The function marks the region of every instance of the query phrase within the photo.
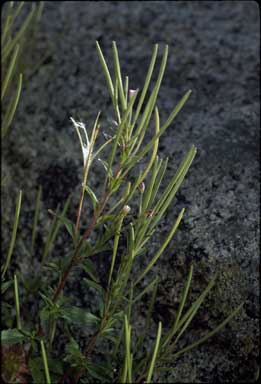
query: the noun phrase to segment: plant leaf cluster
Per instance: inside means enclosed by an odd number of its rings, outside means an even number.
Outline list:
[[[42,12],[43,6],[43,2],[39,2],[39,5],[31,3],[31,9],[24,19],[20,22],[17,31],[17,21],[24,10],[24,2],[23,1],[16,3],[9,1],[5,8],[4,21],[2,25],[1,42],[1,73],[2,77],[1,86],[1,103],[2,107],[1,118],[1,139],[5,137],[12,122],[15,114],[21,93],[25,69],[23,65],[25,52],[28,48],[28,41],[34,42],[34,38]]]
[[[151,317],[156,299],[159,277],[154,275],[151,281],[144,286],[147,277],[152,274],[153,268],[173,239],[184,214],[184,208],[180,211],[170,230],[144,268],[138,271],[136,267],[147,252],[151,241],[190,168],[197,150],[193,144],[163,191],[161,187],[166,174],[168,159],[163,160],[158,156],[159,140],[189,98],[191,91],[186,92],[162,124],[157,99],[167,62],[169,46],[165,46],[155,83],[149,93],[159,46],[155,45],[142,90],[131,90],[128,77],[123,77],[116,42],[112,43],[113,69],[111,73],[98,42],[96,42],[97,51],[103,70],[114,110],[116,131],[96,150],[96,140],[100,131],[100,111],[97,116],[90,137],[83,123],[72,120],[78,135],[83,154],[83,171],[82,188],[75,223],[66,215],[70,202],[69,197],[62,211],[50,212],[53,218],[43,250],[38,278],[40,283],[33,293],[40,303],[37,321],[34,328],[28,330],[21,317],[19,297],[19,279],[14,275],[14,293],[16,313],[16,328],[4,330],[2,336],[6,343],[30,343],[28,359],[32,380],[36,383],[40,375],[48,383],[70,379],[75,382],[90,383],[94,380],[110,382],[150,382],[182,354],[201,344],[223,328],[239,311],[241,306],[235,309],[227,319],[194,343],[180,349],[179,343],[214,284],[215,276],[196,300],[190,304],[189,297],[193,275],[192,265],[173,322],[166,330],[159,321],[154,342],[149,342],[152,324]],[[74,277],[73,272],[80,267],[85,273],[82,283],[95,293],[97,300],[97,310],[93,314],[89,308],[81,308],[75,305],[66,288],[69,279]],[[142,333],[136,332],[134,317],[135,307],[145,295],[151,295]],[[70,252],[61,260],[55,259],[55,240],[62,229],[66,230],[70,237]],[[89,183],[89,175],[95,168],[94,158],[99,159],[104,168],[104,178],[99,195]],[[97,254],[106,251],[110,253],[105,287],[102,283],[94,260]],[[2,278],[6,274],[10,262],[18,224],[21,201],[21,192],[17,202],[13,234],[9,251],[2,270]],[[67,335],[67,341],[64,358],[57,362],[54,356],[55,341],[58,336],[58,327]],[[40,188],[36,198],[36,205],[32,228],[31,253],[34,253],[41,196]],[[89,198],[93,206],[87,226],[82,225],[82,213],[85,200]],[[43,283],[42,272],[45,268],[50,270],[57,279],[47,287]],[[79,330],[88,329],[92,334],[80,345],[74,328]],[[155,126],[153,135],[148,138],[151,126]],[[4,290],[12,288],[5,281]],[[85,135],[84,143],[81,133]]]

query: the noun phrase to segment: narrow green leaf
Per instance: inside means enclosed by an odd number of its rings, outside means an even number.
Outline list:
[[[157,155],[159,140],[155,140],[153,150],[150,159],[143,172],[139,175],[134,184],[131,190],[129,195],[126,198],[124,204],[128,204],[127,203],[132,197],[135,191],[142,182],[146,177],[152,167]],[[159,120],[159,116],[157,106],[155,109],[155,132],[156,134],[159,130],[159,124],[160,124]],[[126,170],[123,174],[123,177],[126,176],[127,172]]]
[[[204,302],[205,298],[210,291],[213,287],[215,283],[216,279],[216,275],[215,275],[206,288],[198,298],[191,306],[187,311],[183,317],[182,315],[182,317],[176,326],[175,334],[180,328],[181,328],[184,323],[187,326],[183,329],[183,333],[184,331],[191,321],[196,314],[202,303]]]
[[[70,306],[72,307],[66,308],[66,307],[62,309],[61,317],[70,322],[84,327],[96,327],[100,323],[100,319],[96,316],[82,308],[74,306]]]
[[[149,203],[151,194],[154,188],[154,182],[155,184],[157,174],[162,162],[162,160],[159,160],[159,158],[157,155],[156,158],[154,162],[152,170],[149,181],[145,188],[145,193],[143,194],[142,209],[141,213],[142,215],[145,211]]]
[[[97,283],[99,282],[99,280],[96,274],[96,270],[94,264],[89,259],[85,259],[81,264],[81,265],[86,273]]]
[[[151,380],[153,373],[155,365],[156,359],[158,352],[160,343],[162,328],[162,324],[163,323],[159,322],[157,336],[156,341],[152,358],[148,373],[146,381],[148,383],[152,382],[151,381]]]
[[[18,5],[17,3],[17,7],[13,15],[13,21],[15,20],[20,13],[23,7],[24,3],[24,1],[21,1],[21,3],[20,1]]]
[[[174,331],[175,331],[179,322],[184,306],[185,305],[188,293],[191,283],[192,276],[193,272],[193,265],[191,265],[187,282],[185,287],[184,290],[178,311],[176,317],[174,325]]]
[[[157,284],[159,282],[159,278],[157,275],[142,291],[139,295],[137,295],[133,301],[133,304],[138,301],[146,294],[151,290],[152,290],[156,283]]]
[[[43,340],[40,341],[42,355],[43,363],[45,372],[46,382],[47,384],[51,384],[51,381],[49,371],[48,362],[45,348]]]
[[[14,69],[18,54],[19,50],[19,44],[16,45],[16,46],[13,54],[9,65],[8,70],[4,78],[3,84],[1,92],[1,100],[3,100],[5,94],[8,86],[12,77],[14,74]]]
[[[148,102],[144,112],[140,123],[135,132],[134,136],[137,137],[141,132],[144,125],[147,120],[149,115],[151,115],[152,112],[154,108],[162,80],[164,74],[167,61],[168,53],[168,45],[166,45],[165,48],[160,68],[158,77],[155,86]]]
[[[42,266],[47,256],[52,245],[52,238],[53,234],[56,224],[56,223],[58,219],[57,215],[58,211],[58,206],[55,212],[55,214],[52,220],[51,225],[48,226],[49,230],[48,233],[47,238],[44,249],[41,262],[41,264]]]
[[[131,327],[128,322],[128,321],[126,314],[124,318],[125,330],[125,354],[127,370],[127,381],[128,383],[132,383],[132,372],[131,345]]]
[[[110,178],[112,178],[113,177],[111,169],[110,169],[108,164],[105,160],[101,159],[99,159],[99,161],[103,166],[107,177],[108,176]]]
[[[167,168],[168,162],[168,158],[166,158],[164,162],[160,162],[159,171],[158,169],[156,180],[151,193],[148,204],[146,208],[147,209],[151,209],[154,201],[156,197],[163,178],[165,174],[165,172]]]
[[[1,293],[2,295],[7,291],[9,287],[13,285],[13,280],[10,280],[6,282],[1,281]]]
[[[176,116],[182,108],[190,96],[190,95],[192,91],[190,90],[186,92],[186,93],[183,97],[175,107],[168,118],[164,125],[163,124],[162,130],[165,131],[169,126],[172,122]]]
[[[19,41],[20,41],[23,36],[23,35],[30,24],[31,21],[34,13],[35,11],[35,6],[33,5],[31,11],[23,22],[19,30],[16,34],[14,38],[11,42],[10,44],[6,45],[2,51],[2,61],[4,61],[10,53],[17,43]]]
[[[185,305],[188,293],[191,283],[193,271],[193,265],[191,265],[188,277],[187,282],[184,289],[181,300],[178,310],[175,320],[174,326],[172,328],[168,333],[164,339],[163,343],[162,344],[162,348],[164,348],[171,340],[176,331],[178,325],[180,320],[181,315]]]
[[[182,209],[173,227],[165,240],[160,248],[144,270],[135,281],[134,286],[136,286],[141,279],[146,275],[155,263],[165,249],[175,233],[179,225],[184,213],[184,209]]]
[[[157,293],[158,283],[156,283],[153,289],[153,291],[146,316],[145,324],[144,329],[142,333],[139,337],[134,349],[134,352],[139,351],[144,342],[145,337],[148,331],[150,322],[152,318],[152,314],[154,307],[157,295]]]
[[[139,154],[130,159],[128,166],[128,169],[131,169],[133,166],[135,164],[142,159],[154,144],[155,140],[161,136],[164,133],[168,126],[167,125],[163,125],[165,126],[161,128],[160,129],[159,133],[152,138],[149,142],[139,153]],[[176,107],[178,111],[180,111],[182,107],[183,107],[189,96],[191,92],[192,91],[188,91],[182,98]]]
[[[17,325],[17,329],[20,330],[21,328],[20,308],[19,299],[19,293],[18,288],[17,277],[15,273],[14,275],[14,286],[15,304],[16,311]]]
[[[213,330],[204,336],[194,343],[182,349],[173,355],[174,360],[182,354],[189,351],[197,346],[201,344],[220,331],[226,326],[228,322],[229,322],[238,314],[242,307],[243,307],[244,303],[243,303],[237,307],[222,323]]]
[[[8,32],[10,31],[12,23],[12,16],[10,14],[11,6],[12,2],[9,2],[9,8],[4,16],[4,24],[2,28],[1,44],[1,48],[2,48],[5,42],[7,35],[8,37]]]
[[[22,86],[22,82],[23,76],[21,73],[19,76],[17,90],[15,95],[13,99],[9,104],[7,111],[6,111],[4,119],[1,130],[1,135],[3,139],[5,136],[12,121],[17,107],[21,92]]]
[[[42,188],[40,185],[37,193],[35,207],[35,211],[33,225],[32,234],[31,249],[31,253],[33,254],[35,242],[37,226],[38,222],[39,215],[40,201],[41,203]]]
[[[94,153],[93,153],[92,157],[92,161],[100,154],[107,145],[113,141],[114,137],[112,137],[99,147],[99,149]]]
[[[96,42],[96,46],[98,53],[102,66],[103,70],[105,74],[106,79],[109,91],[110,94],[113,101],[114,94],[114,90],[113,85],[109,71],[105,60],[99,44],[97,40]]]
[[[16,208],[14,222],[11,239],[8,252],[7,257],[5,264],[3,268],[2,277],[3,280],[5,275],[5,274],[9,266],[11,259],[13,251],[16,238],[16,236],[19,220],[20,211],[21,205],[22,195],[22,191],[19,191],[19,193],[16,204]]]
[[[117,146],[121,137],[123,131],[128,118],[133,106],[135,101],[138,94],[138,89],[137,91],[133,97],[132,97],[126,110],[119,125],[117,132],[111,151],[109,159],[109,168],[111,171],[112,167],[112,164],[114,160]]]
[[[42,258],[42,265],[51,251],[57,236],[59,230],[62,223],[64,223],[67,229],[71,236],[72,236],[72,227],[69,220],[64,217],[69,207],[69,206],[71,199],[71,195],[69,195],[66,201],[62,212],[61,215],[57,215],[58,209],[58,207],[55,213],[55,216],[51,226],[45,246]]]
[[[91,188],[87,185],[85,185],[85,189],[86,191],[89,195],[91,199],[93,206],[94,212],[96,209],[98,204],[98,200],[95,194]]]
[[[118,333],[118,337],[116,343],[115,341],[115,345],[112,355],[112,361],[114,361],[115,360],[121,343],[124,332],[125,326],[124,328],[124,324],[123,322],[120,332]]]
[[[83,278],[83,281],[90,287],[96,290],[100,293],[103,294],[103,290],[102,286],[98,283],[92,280],[85,278]]]
[[[78,344],[74,338],[72,337],[70,337],[70,339],[68,343],[66,345],[66,353],[72,355],[74,355],[80,352],[80,348]]]
[[[41,292],[39,292],[39,294],[42,298],[47,306],[51,308],[55,305],[54,304],[53,301],[46,296],[46,295]]]
[[[88,373],[95,379],[98,380],[103,383],[106,382],[111,382],[112,378],[112,372],[111,367],[103,363],[97,364],[92,363],[86,360],[84,365],[85,365],[86,368]]]
[[[113,53],[114,65],[115,73],[117,77],[119,89],[119,93],[123,111],[126,110],[127,106],[126,98],[125,98],[123,86],[122,77],[121,72],[119,59],[117,47],[115,42],[114,40],[112,44],[113,48]]]
[[[111,283],[112,274],[113,272],[116,258],[118,246],[120,235],[122,224],[124,216],[120,215],[122,216],[119,219],[119,221],[116,229],[114,241],[112,258],[110,270],[109,275],[108,284],[107,286],[109,287]]]
[[[126,103],[128,103],[128,99],[129,85],[129,77],[127,76],[125,76],[125,88],[124,86],[125,97]]]
[[[185,159],[184,165],[175,173],[174,177],[164,192],[162,196],[156,205],[153,210],[154,210],[156,214],[150,227],[150,231],[156,226],[162,217],[172,201],[180,187],[191,165],[196,154],[196,148],[192,145],[191,149]]]
[[[149,67],[146,77],[142,92],[139,100],[138,105],[136,110],[132,127],[132,130],[135,125],[141,110],[150,82],[154,67],[157,55],[158,49],[158,44],[155,44],[152,56]]]

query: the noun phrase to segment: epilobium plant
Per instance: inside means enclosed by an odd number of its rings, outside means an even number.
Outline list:
[[[42,12],[43,6],[43,2],[39,2],[39,5],[31,4],[31,10],[20,24],[17,31],[17,19],[19,18],[24,6],[24,2],[22,1],[16,6],[13,1],[9,1],[5,8],[4,20],[1,31],[1,69],[2,73],[1,92],[1,101],[2,105],[1,114],[1,138],[3,139],[6,135],[11,124],[18,104],[21,92],[24,74],[25,70],[23,60],[26,51],[28,56],[28,42],[34,43],[34,37]]]
[[[106,140],[97,150],[96,140],[100,131],[100,111],[95,120],[92,131],[88,133],[84,123],[70,118],[78,134],[83,155],[83,180],[75,222],[66,217],[69,204],[69,198],[61,213],[51,211],[53,220],[42,255],[41,266],[34,287],[15,275],[13,279],[16,314],[16,327],[2,332],[2,340],[7,344],[22,343],[27,358],[29,382],[64,383],[74,382],[89,383],[93,381],[131,383],[151,382],[155,376],[171,364],[182,354],[202,343],[224,327],[239,311],[240,306],[216,328],[192,344],[180,349],[178,344],[214,284],[215,276],[202,293],[188,308],[187,301],[193,273],[193,265],[190,269],[175,317],[167,329],[163,329],[162,322],[158,323],[154,341],[151,345],[146,338],[150,333],[151,319],[159,278],[154,276],[144,288],[144,279],[161,256],[173,237],[183,217],[184,209],[180,211],[170,231],[142,270],[137,270],[141,256],[145,260],[148,245],[185,177],[196,154],[196,149],[193,144],[165,189],[160,193],[160,187],[167,168],[168,160],[157,157],[160,137],[170,125],[189,97],[191,90],[184,94],[165,122],[161,125],[157,99],[167,60],[169,46],[165,47],[157,79],[149,96],[148,92],[159,46],[155,45],[143,88],[139,90],[130,90],[128,77],[122,77],[116,42],[112,46],[114,71],[111,75],[100,47],[97,41],[97,50],[106,79],[115,115],[114,130],[111,136],[105,134]],[[76,268],[81,268],[85,274],[83,280],[96,294],[96,311],[76,306],[72,301],[72,292],[65,289]],[[23,283],[40,303],[35,327],[26,325],[20,314],[19,283]],[[64,227],[71,237],[70,252],[61,260],[49,257],[59,229]],[[152,294],[142,332],[135,331],[134,311],[137,304],[145,294]],[[98,192],[92,189],[89,176],[98,159],[104,169],[104,181]],[[109,254],[105,282],[100,277],[94,261],[97,254],[105,251]],[[32,255],[38,218],[41,190],[38,191],[32,235]],[[92,206],[89,213],[87,226],[83,224],[82,215],[85,199],[90,199]],[[55,347],[62,333],[66,341],[65,350],[58,360]],[[46,281],[43,272],[44,268],[52,271],[52,280]],[[152,123],[154,127],[153,137],[143,144]],[[17,205],[14,233],[16,233],[21,201]],[[83,340],[77,336],[79,332],[88,329],[90,334]],[[1,273],[4,279],[10,260],[9,255]],[[10,288],[10,281],[5,283]]]

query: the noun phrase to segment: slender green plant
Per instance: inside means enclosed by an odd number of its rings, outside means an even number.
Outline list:
[[[160,138],[171,124],[190,96],[191,90],[186,92],[165,121],[161,123],[157,99],[167,62],[169,46],[165,46],[155,84],[150,88],[158,53],[158,44],[154,48],[142,90],[131,89],[128,77],[123,77],[116,42],[112,43],[113,70],[110,71],[98,42],[96,42],[97,51],[106,80],[115,116],[114,127],[105,135],[106,141],[96,150],[97,140],[101,126],[101,111],[97,115],[90,135],[82,121],[71,120],[78,135],[83,156],[83,171],[81,191],[75,221],[69,219],[67,213],[70,202],[70,196],[63,210],[49,211],[53,218],[43,249],[39,272],[37,289],[30,291],[31,287],[22,280],[25,288],[33,294],[39,306],[35,324],[26,327],[19,309],[23,304],[19,302],[17,280],[15,275],[15,297],[17,320],[17,328],[3,330],[2,337],[6,343],[24,343],[30,346],[27,357],[32,383],[73,382],[90,383],[94,381],[133,383],[150,382],[171,364],[181,355],[204,342],[223,328],[240,310],[242,305],[237,308],[219,325],[190,345],[180,348],[179,343],[215,283],[216,275],[197,299],[189,306],[189,293],[193,277],[193,266],[191,266],[173,323],[165,330],[160,321],[154,343],[149,341],[152,314],[157,295],[158,277],[151,271],[173,239],[184,214],[184,208],[179,212],[171,229],[150,259],[145,259],[149,244],[189,170],[197,151],[193,144],[162,192],[162,185],[169,160],[159,159],[158,152]],[[73,302],[73,292],[69,289],[68,281],[75,278],[75,271],[83,270],[82,283],[95,293],[97,311],[77,306]],[[135,331],[134,314],[144,294],[152,294],[144,323],[142,332]],[[68,254],[58,259],[55,255],[55,240],[62,227],[66,230],[70,238]],[[97,253],[109,252],[106,274],[106,284],[102,283],[95,260]],[[90,174],[99,161],[104,170],[104,181],[96,192],[91,184]],[[40,188],[37,194],[30,249],[34,253],[41,196]],[[67,341],[64,355],[55,358],[55,346],[62,331]],[[81,344],[76,330],[88,329],[89,335]],[[82,219],[83,211],[89,209],[87,226]],[[147,264],[139,270],[141,257]],[[44,271],[51,272],[51,279],[46,279]],[[150,275],[152,280],[143,284]],[[20,204],[16,219],[17,224],[20,208]],[[84,208],[87,199],[90,205]]]
[[[39,5],[31,4],[31,10],[20,24],[17,31],[17,20],[24,9],[25,1],[18,2],[8,1],[4,10],[4,21],[2,25],[1,36],[1,73],[2,77],[1,88],[1,102],[2,108],[1,123],[1,135],[2,139],[5,137],[13,120],[21,94],[22,87],[25,69],[23,65],[25,50],[28,49],[28,41],[34,41],[33,35],[35,34],[42,12],[43,6],[43,2],[39,2]]]

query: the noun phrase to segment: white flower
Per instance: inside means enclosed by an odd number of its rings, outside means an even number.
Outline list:
[[[71,116],[70,119],[73,123],[77,131],[79,138],[82,150],[83,156],[84,167],[86,166],[86,162],[89,155],[89,164],[90,163],[91,157],[91,153],[89,154],[90,148],[90,143],[86,129],[85,125],[83,122],[79,122],[75,121]],[[79,128],[83,130],[85,138],[85,143],[83,142],[81,134]]]

